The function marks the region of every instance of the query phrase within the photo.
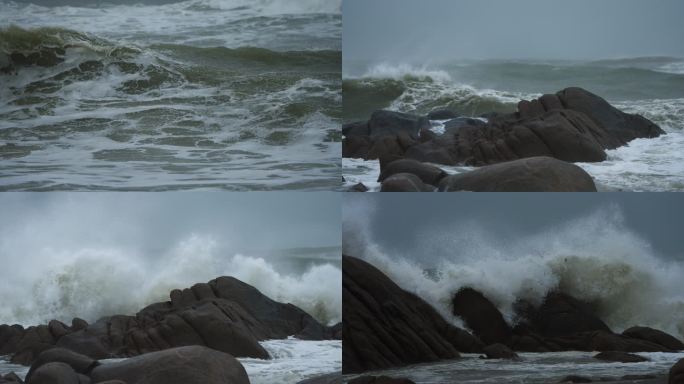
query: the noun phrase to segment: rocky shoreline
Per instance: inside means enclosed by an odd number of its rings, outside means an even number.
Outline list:
[[[635,326],[617,334],[592,311],[591,305],[562,292],[550,292],[539,306],[520,300],[515,307],[518,323],[510,325],[493,303],[477,290],[465,287],[452,295],[453,314],[461,319],[471,332],[451,325],[425,301],[410,292],[405,291],[379,270],[363,260],[349,256],[343,257],[343,374],[355,374],[450,359],[458,359],[461,353],[477,353],[488,359],[519,359],[518,352],[598,351],[594,358],[601,361],[630,363],[644,361],[636,352],[675,352],[684,350],[684,343],[673,336],[659,330],[641,326]],[[629,377],[621,379],[630,382],[667,382],[671,384],[684,384],[684,358],[661,377]],[[589,382],[593,380],[578,373],[579,378],[566,378],[565,382]],[[411,381],[370,379],[358,382],[407,383]]]
[[[391,192],[465,191],[490,192],[538,191],[591,192],[597,190],[590,175],[573,163],[580,162],[600,162],[606,160],[606,150],[618,148],[637,138],[653,138],[665,134],[663,130],[651,121],[639,115],[627,114],[617,109],[600,97],[580,88],[567,88],[554,94],[547,94],[534,101],[519,101],[517,113],[483,115],[483,120],[459,116],[449,110],[438,110],[422,116],[382,110],[374,112],[368,121],[346,124],[343,128],[343,157],[380,161],[382,191]],[[477,166],[477,170],[451,176],[439,168],[438,164],[451,166],[456,165]],[[443,121],[444,132],[440,134],[433,131],[431,121]],[[365,186],[357,185],[350,191],[364,191]]]
[[[26,384],[99,383],[153,384],[158,383],[250,383],[244,369],[236,357],[270,359],[269,353],[258,343],[263,340],[293,337],[304,340],[341,340],[342,325],[325,326],[294,305],[277,302],[265,296],[255,288],[232,277],[220,277],[205,283],[196,284],[189,288],[172,290],[168,301],[151,304],[132,316],[118,315],[104,317],[91,324],[76,317],[69,326],[57,320],[52,320],[48,324],[25,328],[19,325],[0,325],[0,355],[11,355],[11,363],[31,366],[26,378]],[[0,379],[0,383],[22,383],[18,376],[10,374]],[[122,362],[101,364],[98,359],[128,358]]]

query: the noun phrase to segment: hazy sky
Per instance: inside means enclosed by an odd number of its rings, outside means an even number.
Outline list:
[[[343,43],[345,60],[399,61],[424,63],[441,59],[516,58],[579,59],[661,55],[684,56],[684,24],[681,19],[684,14],[684,1],[677,0],[421,0],[345,0],[343,4]]]
[[[76,193],[0,193],[0,210],[2,217],[0,224],[0,260],[18,255],[1,254],[42,247],[60,248],[116,246],[133,246],[151,253],[168,248],[180,241],[193,235],[210,236],[233,250],[258,250],[278,248],[339,245],[341,241],[340,196],[332,193]]]
[[[607,228],[618,233],[629,233],[624,239],[640,239],[650,244],[657,255],[684,261],[684,243],[681,238],[684,225],[684,195],[673,193],[605,193],[593,194],[565,193],[491,193],[466,193],[462,194],[353,194],[344,197],[345,222],[352,220],[369,221],[364,229],[370,232],[370,237],[384,250],[427,260],[436,259],[482,246],[482,242],[492,242],[484,245],[505,250],[508,243],[558,236],[560,242],[573,237],[584,243],[581,247],[591,247],[592,242],[605,240],[600,232]]]

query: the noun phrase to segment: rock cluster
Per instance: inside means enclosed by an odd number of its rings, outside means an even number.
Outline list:
[[[379,181],[383,182],[383,191],[561,191],[594,191],[595,187],[589,175],[569,162],[600,162],[606,159],[606,150],[620,147],[637,138],[653,138],[665,133],[656,124],[641,116],[621,112],[600,97],[580,88],[567,88],[555,94],[544,95],[537,100],[519,102],[517,112],[505,115],[490,115],[488,121],[463,117],[452,118],[445,123],[444,133],[438,134],[430,130],[430,118],[451,118],[449,111],[435,111],[427,116],[417,116],[387,111],[375,111],[368,122],[349,123],[343,127],[343,156],[351,158],[379,159],[382,171]],[[455,176],[447,176],[439,167],[431,166],[420,167],[420,163],[479,166],[483,169]],[[415,162],[395,163],[409,158]]]

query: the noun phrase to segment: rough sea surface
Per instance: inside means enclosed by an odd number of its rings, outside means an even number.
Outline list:
[[[439,108],[451,109],[464,116],[476,117],[489,112],[512,113],[521,99],[528,100],[572,86],[582,87],[604,98],[623,112],[641,114],[658,124],[667,134],[655,139],[638,139],[623,147],[607,151],[608,159],[600,163],[584,163],[578,164],[591,174],[601,191],[684,191],[684,59],[671,57],[638,57],[612,60],[583,61],[497,60],[450,62],[425,66],[356,62],[345,63],[343,78],[343,113],[345,122],[367,120],[375,109],[387,109],[409,113],[424,114]],[[347,186],[378,178],[377,161],[366,162],[344,159],[343,170]],[[466,166],[447,170],[456,173],[473,169]],[[433,125],[436,132],[442,127],[441,122],[434,120]]]
[[[224,190],[329,190],[339,188],[340,165],[341,81],[341,0],[190,0],[161,5],[98,4],[57,1],[47,3],[72,4],[47,6],[0,0],[0,190],[141,190],[152,191],[197,189]]]
[[[464,354],[461,359],[428,364],[424,364],[375,372],[371,374],[406,377],[418,384],[477,383],[487,384],[508,383],[524,384],[556,383],[568,375],[577,375],[591,378],[596,382],[606,380],[617,380],[628,375],[650,375],[658,377],[666,376],[672,365],[684,357],[684,353],[637,353],[651,360],[647,362],[635,363],[616,363],[600,361],[593,358],[596,353],[586,352],[556,352],[552,353],[520,353],[521,360],[480,359],[478,354]]]

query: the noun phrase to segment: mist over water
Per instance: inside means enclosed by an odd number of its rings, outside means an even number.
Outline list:
[[[307,199],[307,206],[295,195],[270,204],[256,197],[205,196],[205,203],[195,195],[150,198],[134,194],[125,197],[102,194],[102,197],[62,195],[53,198],[29,197],[21,204],[20,199],[4,198],[0,201],[6,220],[0,228],[0,260],[3,264],[0,280],[0,292],[4,303],[0,311],[0,323],[34,325],[57,319],[68,323],[75,316],[91,322],[103,316],[118,314],[133,314],[151,303],[168,300],[171,289],[184,288],[222,276],[233,276],[255,287],[273,300],[295,304],[325,324],[341,321],[341,268],[339,256],[339,220],[326,205],[336,205],[335,197]],[[264,208],[260,213],[250,212],[256,204]],[[291,207],[277,209],[279,203]],[[265,232],[261,235],[254,228],[260,228]],[[287,221],[289,228],[281,228]]]
[[[676,259],[665,258],[655,252],[650,244],[626,226],[619,206],[608,205],[594,213],[556,225],[517,236],[504,242],[499,233],[475,222],[463,221],[438,229],[421,226],[415,227],[416,247],[406,252],[386,251],[373,237],[373,217],[376,213],[371,200],[346,199],[343,225],[343,253],[367,260],[385,273],[403,288],[415,293],[432,304],[444,317],[461,326],[461,322],[451,314],[450,299],[462,287],[472,287],[482,292],[499,308],[511,325],[517,322],[512,307],[516,300],[523,299],[539,304],[549,291],[560,290],[592,304],[601,318],[617,333],[637,324],[664,330],[680,337],[684,336],[684,297],[681,282],[684,265]]]

